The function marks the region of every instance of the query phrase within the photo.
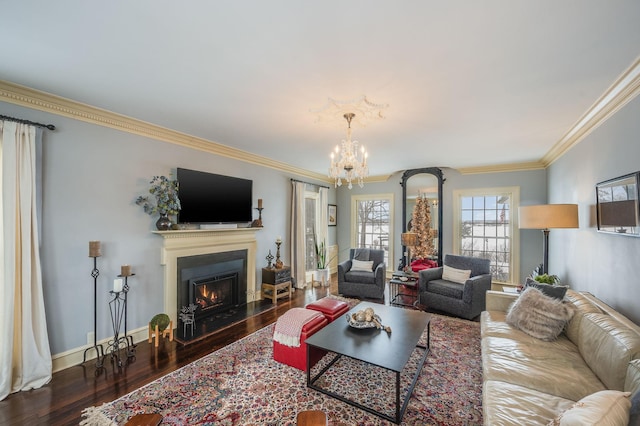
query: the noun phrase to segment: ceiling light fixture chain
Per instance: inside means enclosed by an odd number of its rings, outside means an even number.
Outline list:
[[[353,186],[352,182],[356,180],[361,189],[364,185],[364,179],[368,174],[367,158],[368,154],[363,146],[359,146],[359,141],[352,141],[352,134],[351,123],[356,114],[349,112],[343,115],[348,124],[347,133],[347,138],[343,140],[341,146],[337,145],[334,152],[331,153],[331,164],[329,170],[329,177],[334,178],[334,187],[342,186],[342,178],[346,181],[350,190]]]

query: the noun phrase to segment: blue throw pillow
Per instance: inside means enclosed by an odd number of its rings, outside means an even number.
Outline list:
[[[551,285],[537,282],[537,281],[529,277],[527,277],[525,284],[525,289],[528,287],[532,287],[536,288],[540,291],[547,296],[562,300],[566,293],[568,287]]]

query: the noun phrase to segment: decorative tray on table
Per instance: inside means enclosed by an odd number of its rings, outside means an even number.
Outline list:
[[[359,321],[352,317],[356,314],[346,314],[348,325],[354,328],[362,329],[369,328],[380,328],[378,324],[381,324],[381,318],[376,314],[372,317],[378,322],[370,321]]]

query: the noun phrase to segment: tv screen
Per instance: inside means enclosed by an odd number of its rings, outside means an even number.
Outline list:
[[[178,216],[179,223],[239,223],[252,221],[252,181],[245,179],[180,168],[177,168],[177,179],[179,183],[179,197],[182,207]]]

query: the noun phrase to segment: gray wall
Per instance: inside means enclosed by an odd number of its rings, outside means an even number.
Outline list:
[[[123,264],[130,264],[135,275],[130,281],[128,320],[129,330],[145,326],[152,316],[163,311],[163,268],[160,264],[161,238],[153,233],[156,218],[146,214],[134,203],[136,196],[147,193],[149,180],[155,175],[167,175],[181,167],[252,179],[254,203],[260,198],[264,199],[263,229],[258,232],[256,277],[259,281],[268,250],[275,252],[275,238],[282,235],[284,241],[281,252],[284,263],[289,264],[290,177],[276,170],[242,162],[115,130],[0,102],[1,114],[57,125],[56,131],[45,131],[43,138],[43,190],[41,250],[45,304],[51,350],[55,354],[86,345],[88,331],[93,331],[93,280],[90,274],[93,264],[88,255],[88,242],[95,239],[102,242],[102,257],[98,258],[98,340],[113,335],[108,308],[108,293]],[[335,203],[335,191],[330,190],[329,201]],[[335,242],[335,230],[330,235],[330,243]]]
[[[640,98],[637,97],[560,158],[548,168],[549,202],[554,203],[577,203],[579,207],[579,229],[556,231],[552,230],[550,236],[550,269],[568,281],[573,288],[591,292],[640,325],[640,238],[602,233],[597,232],[595,222],[595,183],[640,170]]]
[[[452,253],[453,229],[453,217],[452,206],[454,190],[514,186],[520,186],[521,204],[540,204],[546,202],[546,174],[544,170],[466,175],[462,175],[454,169],[442,168],[445,180],[443,187],[443,254]],[[357,194],[370,194],[393,193],[395,198],[394,251],[393,269],[397,268],[398,260],[402,256],[400,238],[402,230],[401,214],[402,210],[402,189],[400,185],[402,171],[392,175],[386,182],[365,184],[365,188],[355,187],[351,190],[344,187],[338,188],[338,242],[341,248],[340,257],[341,261],[348,258],[348,252],[344,249],[350,246],[350,220],[351,196]],[[523,280],[536,266],[542,262],[542,232],[535,230],[521,230],[520,251],[521,256],[520,273],[520,279]]]

